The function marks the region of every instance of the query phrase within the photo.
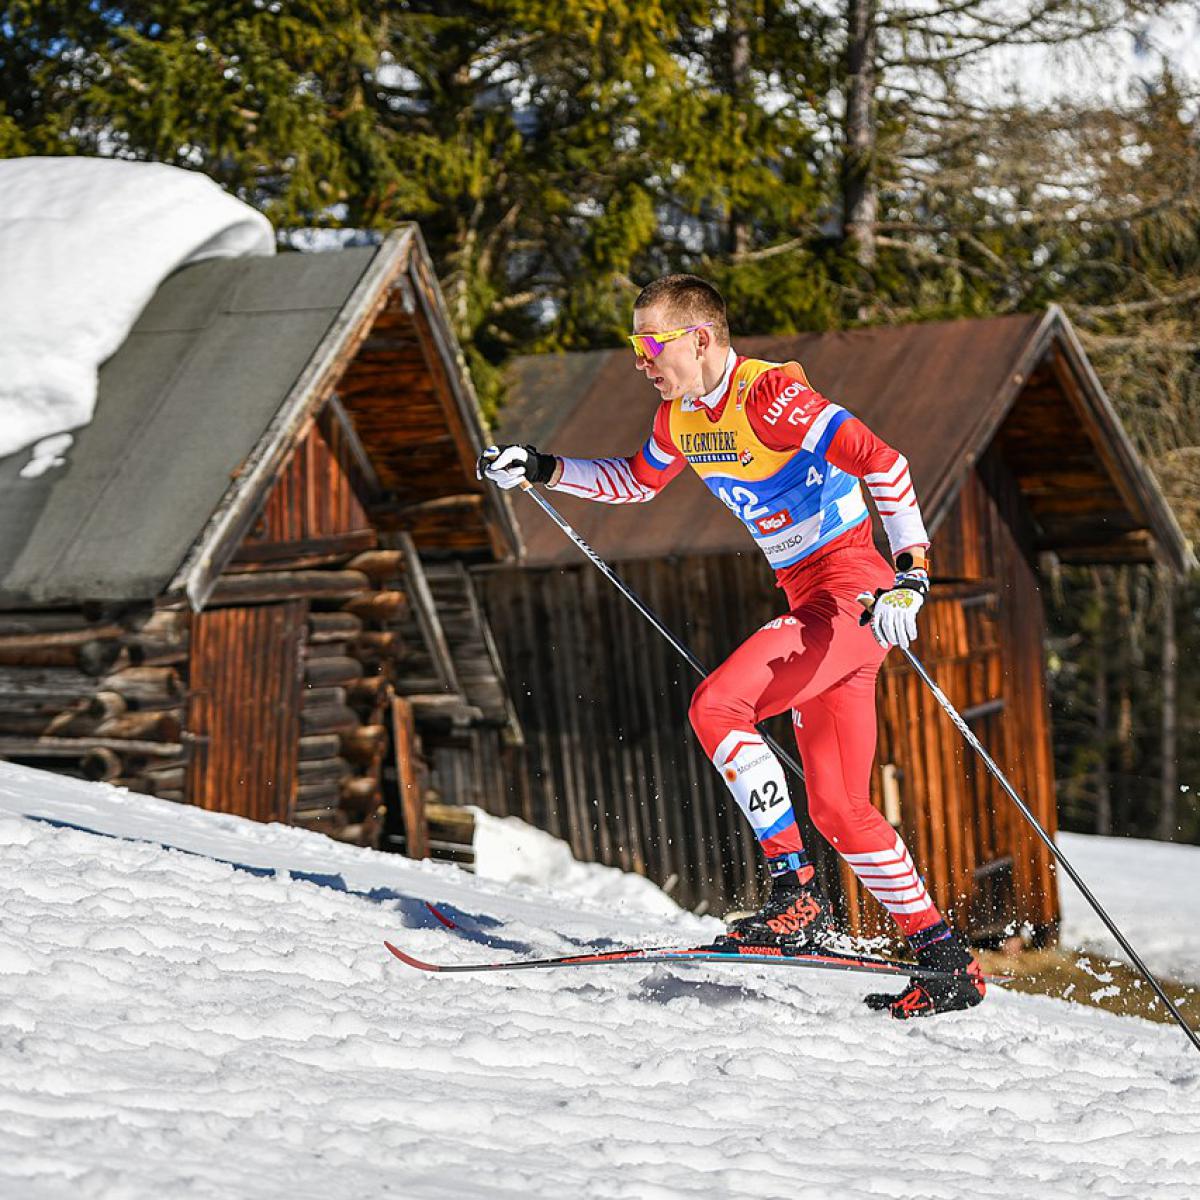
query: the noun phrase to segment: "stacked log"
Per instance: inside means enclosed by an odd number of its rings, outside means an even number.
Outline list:
[[[0,613],[0,757],[45,767],[68,774],[182,799],[182,767],[186,757],[182,729],[185,688],[178,666],[186,661],[189,629],[186,612],[157,612],[149,605],[99,612],[87,609]]]

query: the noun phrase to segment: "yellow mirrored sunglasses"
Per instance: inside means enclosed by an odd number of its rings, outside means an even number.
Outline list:
[[[713,322],[704,322],[673,330],[658,332],[644,332],[627,335],[637,358],[649,361],[655,359],[663,350],[666,344],[702,328],[712,327]]]

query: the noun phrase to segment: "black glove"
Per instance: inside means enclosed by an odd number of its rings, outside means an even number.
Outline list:
[[[536,484],[548,483],[557,468],[558,460],[555,456],[541,453],[530,445],[524,446],[508,444],[500,446],[488,446],[479,457],[476,469],[478,479],[486,478],[506,490],[525,482]]]

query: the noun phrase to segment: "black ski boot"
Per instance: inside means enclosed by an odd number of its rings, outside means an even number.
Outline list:
[[[921,970],[914,972],[905,991],[893,994],[875,993],[867,995],[864,1002],[875,1011],[888,1010],[895,1019],[907,1019],[967,1009],[978,1005],[984,998],[986,987],[981,968],[968,949],[959,942],[947,924],[943,921],[910,937],[919,968],[939,974],[924,975]]]
[[[772,879],[771,892],[766,902],[758,911],[731,922],[725,934],[716,940],[714,947],[722,950],[765,948],[774,948],[786,953],[814,953],[825,948],[831,934],[831,909],[813,883],[813,870],[804,852],[785,855],[767,861]]]

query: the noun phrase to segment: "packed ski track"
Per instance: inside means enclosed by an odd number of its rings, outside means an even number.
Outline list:
[[[556,891],[508,878],[492,879],[338,845],[298,830],[261,826],[0,763],[0,858],[6,935],[0,947],[0,1196],[28,1198],[250,1197],[333,1200],[342,1197],[901,1197],[1194,1197],[1200,1177],[1200,1058],[1176,1029],[1043,998],[993,992],[979,1010],[900,1024],[863,1008],[859,998],[874,981],[820,972],[626,965],[574,971],[440,977],[408,969],[384,951],[385,937],[426,958],[458,962],[503,953],[560,954],[619,943],[686,942],[713,934],[717,923],[681,912],[644,881],[571,863]],[[461,925],[451,932],[432,917],[424,901],[436,902]],[[559,853],[531,833],[529,858]]]

